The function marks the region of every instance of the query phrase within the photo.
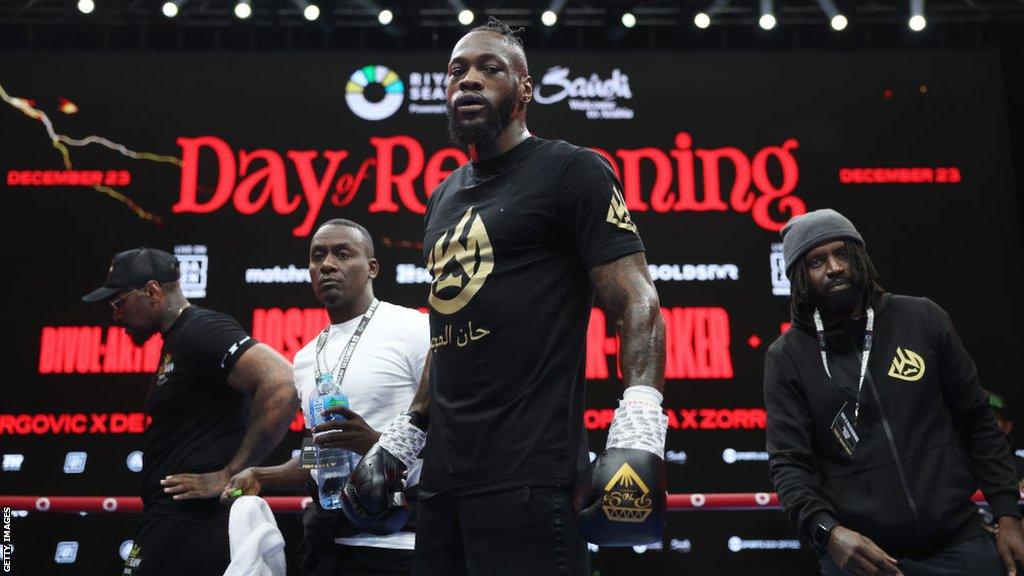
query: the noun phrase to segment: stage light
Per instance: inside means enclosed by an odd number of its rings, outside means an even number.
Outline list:
[[[773,5],[772,0],[760,0],[760,9],[761,15],[758,22],[760,27],[765,30],[772,30],[777,24],[776,18],[773,12]]]
[[[77,7],[80,12],[84,14],[89,14],[93,12],[95,8],[95,4],[93,0],[78,0]]]
[[[313,21],[317,20],[320,15],[320,11],[319,7],[315,4],[308,4],[303,10],[303,17],[308,21]]]
[[[701,29],[705,29],[709,27],[711,23],[711,19],[709,15],[703,12],[700,12],[695,15],[694,20],[695,26]]]
[[[458,20],[462,25],[466,26],[471,25],[475,18],[475,15],[473,11],[469,9],[464,9],[459,12],[458,16]]]
[[[557,23],[558,17],[554,11],[550,10],[547,10],[542,13],[541,17],[541,21],[545,26],[549,27],[553,26]]]
[[[908,21],[909,29],[915,32],[922,32],[928,24],[924,15],[924,0],[910,0],[910,12],[911,16]]]
[[[636,25],[637,21],[635,15],[630,12],[625,12],[621,18],[622,25],[627,28],[632,28]]]
[[[243,20],[249,18],[252,14],[252,9],[250,3],[246,0],[241,0],[235,5],[234,9],[234,13],[236,17]]]
[[[384,9],[379,12],[378,16],[378,20],[381,25],[386,26],[392,22],[394,16],[392,10]]]
[[[162,7],[162,11],[163,15],[169,18],[174,18],[179,13],[178,4],[169,1],[164,3]]]
[[[831,18],[830,23],[833,30],[837,31],[841,31],[845,29],[848,25],[848,21],[846,17],[841,14],[837,14]]]

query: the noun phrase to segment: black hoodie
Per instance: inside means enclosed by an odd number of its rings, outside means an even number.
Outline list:
[[[863,389],[857,433],[860,440],[850,458],[831,433],[831,424],[844,402],[855,403],[866,320],[852,320],[826,331],[826,343],[831,380],[825,373],[811,318],[795,318],[793,327],[771,345],[766,356],[764,389],[767,414],[767,446],[771,479],[788,516],[811,542],[816,525],[833,521],[870,538],[889,554],[897,556],[925,556],[981,533],[975,506],[969,499],[980,484],[995,516],[1019,516],[1017,485],[1008,447],[998,429],[974,365],[944,311],[929,299],[882,294],[876,303],[873,344]]]

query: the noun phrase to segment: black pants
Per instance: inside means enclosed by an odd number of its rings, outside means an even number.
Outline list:
[[[986,535],[979,535],[924,559],[898,558],[898,567],[905,576],[1004,576],[1006,571],[990,537]],[[827,553],[821,557],[821,576],[840,576],[844,573]]]
[[[187,574],[197,576],[222,576],[231,561],[227,522],[210,524],[169,519],[145,514],[142,523],[135,536],[133,549],[125,563],[123,576],[174,576]]]
[[[357,546],[348,546],[335,544],[321,553],[313,563],[308,556],[300,572],[304,576],[408,576],[412,573],[413,551],[384,548]]]
[[[460,497],[439,495],[420,501],[413,575],[418,576],[590,576],[588,547],[577,529],[573,515],[571,495],[568,488],[550,487],[520,487],[490,493]]]

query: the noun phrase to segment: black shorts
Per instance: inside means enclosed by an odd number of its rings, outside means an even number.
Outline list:
[[[590,565],[587,544],[578,531],[572,511],[571,493],[569,488],[528,486],[475,495],[454,497],[441,494],[419,501],[416,547],[413,571],[414,576],[590,576]]]
[[[142,523],[135,536],[133,548],[124,566],[123,576],[191,575],[196,576],[222,576],[230,562],[228,527],[226,523],[202,523],[177,520],[144,514]]]

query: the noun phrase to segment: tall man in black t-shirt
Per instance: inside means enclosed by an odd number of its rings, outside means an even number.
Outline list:
[[[164,339],[160,363],[149,391],[146,412],[152,419],[146,434],[142,483],[143,519],[123,572],[124,576],[150,576],[160,574],[221,575],[230,562],[227,527],[228,512],[217,499],[232,474],[259,463],[282,439],[298,408],[289,363],[271,348],[252,339],[233,318],[221,313],[190,305],[180,289],[178,260],[169,253],[149,248],[139,248],[115,254],[105,284],[82,298],[87,302],[108,301],[113,309],[113,318],[140,346],[159,331]],[[244,410],[246,396],[252,400],[249,412]]]
[[[422,388],[410,422],[382,434],[383,452],[414,454],[421,439],[416,428],[427,426],[414,571],[417,575],[504,574],[590,574],[586,540],[605,545],[624,545],[661,540],[665,505],[663,452],[667,419],[661,408],[665,349],[658,296],[649,276],[642,243],[622,197],[620,185],[607,161],[588,149],[531,136],[524,122],[533,87],[521,41],[508,27],[494,20],[466,34],[455,46],[448,65],[449,128],[453,139],[469,147],[472,162],[456,170],[432,193],[425,220],[424,257],[433,278],[429,297],[432,359],[428,411]],[[583,421],[585,336],[595,293],[621,335],[620,363],[625,389],[603,453],[587,473],[588,450]],[[364,459],[353,474],[345,494],[360,502],[361,511],[386,509],[368,477],[393,478],[395,467]]]
[[[822,575],[877,574],[1002,576],[1016,573],[1015,563],[1024,559],[1016,477],[1006,442],[998,430],[976,369],[946,313],[929,299],[883,293],[860,233],[845,216],[826,208],[793,218],[782,230],[786,271],[792,284],[791,310],[793,327],[770,345],[765,362],[764,388],[770,473],[783,507],[804,536],[819,548]],[[1000,526],[996,548],[982,532],[971,496],[979,484]]]

